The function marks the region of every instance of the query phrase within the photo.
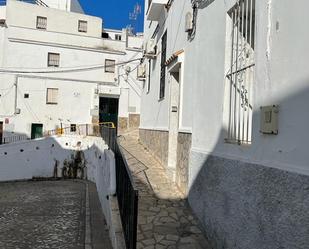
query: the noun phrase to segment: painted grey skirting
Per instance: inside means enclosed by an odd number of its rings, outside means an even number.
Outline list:
[[[309,249],[309,176],[306,176],[253,164],[210,156],[195,152],[191,152],[191,167],[193,168],[203,165],[192,185],[189,194],[189,203],[203,225],[209,238],[215,249],[291,249]]]

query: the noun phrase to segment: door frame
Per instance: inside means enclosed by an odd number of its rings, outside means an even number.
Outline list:
[[[44,125],[41,123],[31,123],[31,139],[35,139],[38,137],[35,137],[34,129],[33,131],[35,124],[37,126],[41,126],[42,130],[42,134],[41,138],[43,135],[43,129]]]
[[[169,126],[168,124],[169,129],[168,164],[168,169],[172,171],[175,178],[176,174],[177,162],[178,137],[180,122],[180,113],[181,105],[180,101],[181,97],[182,72],[182,66],[183,66],[182,62],[177,61],[168,71],[169,79],[169,90],[170,88],[169,105],[168,109],[169,111]]]

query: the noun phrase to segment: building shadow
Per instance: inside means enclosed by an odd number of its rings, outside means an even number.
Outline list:
[[[295,90],[295,94],[290,92],[272,97],[272,102],[261,100],[256,102],[268,105],[279,105],[279,135],[269,135],[261,134],[259,125],[261,117],[258,105],[253,114],[253,131],[252,144],[248,146],[242,146],[224,143],[227,133],[226,129],[222,128],[218,135],[218,140],[212,150],[203,152],[196,150],[192,148],[190,158],[190,180],[188,198],[190,206],[203,226],[213,248],[218,249],[226,248],[249,249],[257,249],[308,248],[309,242],[309,198],[308,194],[309,186],[309,163],[308,144],[309,134],[307,130],[309,123],[309,113],[307,109],[309,96],[309,88]],[[298,83],[297,86],[301,85],[305,86],[308,79]]]

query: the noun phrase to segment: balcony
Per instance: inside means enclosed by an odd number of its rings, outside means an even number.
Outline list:
[[[33,4],[39,5],[41,6],[48,7],[47,3],[46,5],[44,1],[40,0],[17,0],[19,1],[28,3]],[[4,6],[8,3],[7,2],[6,0],[0,0],[0,6]]]
[[[147,16],[147,20],[152,21],[159,21],[160,17],[162,14],[162,12],[169,1],[167,0],[149,0]]]

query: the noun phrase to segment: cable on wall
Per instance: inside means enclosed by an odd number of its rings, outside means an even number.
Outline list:
[[[5,73],[19,73],[23,74],[34,73],[42,73],[46,74],[59,73],[78,72],[94,70],[104,68],[117,66],[122,65],[124,65],[135,61],[139,61],[143,58],[136,58],[138,59],[134,59],[126,61],[113,64],[107,66],[103,65],[94,66],[81,68],[77,68],[57,70],[37,71],[20,70],[12,70],[5,68],[0,68],[0,72]]]

